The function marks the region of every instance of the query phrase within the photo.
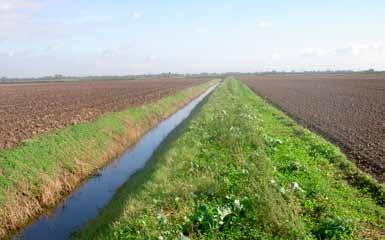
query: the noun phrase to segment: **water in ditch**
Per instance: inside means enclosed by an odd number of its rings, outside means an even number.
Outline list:
[[[137,171],[145,167],[146,163],[161,144],[174,129],[190,116],[195,107],[216,88],[216,85],[211,87],[204,93],[198,97],[147,133],[136,145],[128,150],[119,158],[114,161],[100,172],[98,175],[90,179],[58,205],[51,215],[43,215],[23,230],[15,239],[51,239],[60,240],[69,239],[74,232],[82,228],[86,223],[94,218],[113,197],[117,190]]]

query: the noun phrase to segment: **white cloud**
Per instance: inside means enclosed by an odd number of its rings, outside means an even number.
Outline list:
[[[276,61],[281,59],[281,55],[278,53],[274,53],[271,57],[272,60],[275,61]]]
[[[147,61],[154,62],[152,61],[156,61],[160,58],[159,57],[155,55],[151,55],[147,57]]]
[[[23,0],[0,0],[0,38],[9,38],[15,34],[19,34],[26,35],[26,32],[31,31],[36,28],[40,27],[40,25],[34,25],[33,23],[32,14],[36,11],[43,9],[43,3],[40,1],[29,0],[31,1]]]
[[[117,54],[116,51],[115,51],[111,49],[105,49],[101,51],[101,55],[103,58],[107,58],[115,56]]]
[[[133,14],[132,12],[131,18],[134,20],[138,20],[142,18],[143,16],[143,14],[139,12],[134,12]]]
[[[339,56],[344,56],[349,55],[353,53],[353,48],[351,47],[343,47],[335,49],[335,54]]]
[[[108,16],[102,15],[85,15],[81,16],[77,17],[79,18],[65,19],[64,19],[58,22],[71,25],[76,24],[101,24],[109,22],[113,19],[112,18]]]
[[[17,58],[19,58],[18,59],[27,57],[32,56],[33,51],[32,51],[29,49],[11,49],[7,50],[0,52],[0,57]]]
[[[128,53],[131,48],[132,50],[132,43],[129,41],[126,42],[126,43],[119,46],[109,47],[111,48],[106,48],[102,49],[99,53],[102,58],[106,58],[117,57],[127,56]]]
[[[15,55],[14,51],[10,50],[9,51],[1,52],[0,53],[0,57],[13,57]]]
[[[365,43],[356,43],[350,44],[346,47],[336,48],[334,52],[337,56],[362,55],[374,55],[383,54],[385,51],[385,47],[383,43],[381,42],[369,42]]]
[[[257,23],[257,28],[263,29],[272,27],[273,23],[272,25],[272,22],[266,21],[260,21],[258,22]]]
[[[199,28],[198,26],[195,30],[195,32],[201,34],[210,32],[209,31],[209,29],[207,27],[201,26]]]
[[[41,51],[43,53],[51,53],[56,51],[60,48],[61,44],[58,42],[54,42],[56,43],[52,43],[48,45],[47,46],[42,48]]]
[[[367,42],[365,43],[354,43],[339,47],[326,49],[327,48],[310,48],[303,50],[300,54],[301,57],[311,57],[334,56],[372,56],[385,55],[385,46],[383,42]]]
[[[0,0],[0,13],[11,13],[20,10],[37,10],[41,9],[43,5],[40,1],[28,0],[29,1],[23,0]]]
[[[323,49],[319,48],[311,48],[303,50],[300,54],[301,57],[319,57],[323,56],[327,54],[327,51]]]

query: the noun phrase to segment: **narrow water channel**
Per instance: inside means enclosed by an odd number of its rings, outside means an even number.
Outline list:
[[[43,215],[23,230],[15,239],[28,239],[26,240],[47,239],[64,240],[70,238],[72,233],[82,228],[86,223],[94,218],[113,197],[116,192],[134,173],[143,168],[156,150],[172,131],[185,120],[188,118],[196,106],[216,88],[216,85],[211,87],[204,93],[198,97],[147,133],[136,145],[128,150],[119,158],[114,161],[100,172],[97,176],[90,179],[58,205],[56,209],[49,215]]]

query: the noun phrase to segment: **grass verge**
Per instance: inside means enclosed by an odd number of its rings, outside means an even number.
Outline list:
[[[74,125],[58,131],[40,136],[24,142],[16,148],[7,150],[0,150],[0,239],[8,233],[24,225],[44,209],[48,208],[64,197],[67,193],[71,191],[82,181],[94,173],[108,162],[118,156],[128,147],[136,142],[140,137],[157,123],[169,116],[194,98],[198,96],[215,82],[210,82],[189,88],[150,104],[129,109],[125,111],[107,114],[92,122]]]
[[[385,209],[379,205],[370,192],[351,185],[346,178],[346,172],[339,166],[341,162],[348,161],[338,148],[316,135],[296,124],[284,114],[267,103],[238,80],[226,80],[210,98],[178,138],[171,139],[145,169],[139,172],[121,188],[113,200],[94,221],[90,222],[83,230],[75,235],[75,239],[363,239],[379,239],[385,235]]]

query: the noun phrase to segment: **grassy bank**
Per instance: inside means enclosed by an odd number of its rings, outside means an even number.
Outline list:
[[[10,231],[16,229],[26,223],[30,218],[35,216],[45,208],[51,206],[72,190],[83,180],[93,174],[111,160],[122,153],[126,148],[134,143],[147,131],[161,120],[167,117],[194,98],[204,92],[213,82],[204,84],[183,90],[172,96],[166,97],[153,103],[139,107],[129,109],[125,111],[107,114],[92,122],[74,125],[58,131],[40,136],[24,142],[16,148],[8,150],[0,150],[0,238]]]
[[[353,187],[346,178],[346,170],[354,168],[337,148],[320,137],[300,127],[282,113],[268,104],[240,82],[235,80],[226,80],[213,95],[184,130],[180,137],[170,140],[165,148],[161,150],[146,169],[137,173],[117,194],[113,201],[105,208],[99,216],[74,237],[78,239],[355,239],[365,238],[374,239],[383,237],[385,226],[385,210],[373,197],[369,189]],[[340,165],[342,161],[348,168],[343,169]]]

